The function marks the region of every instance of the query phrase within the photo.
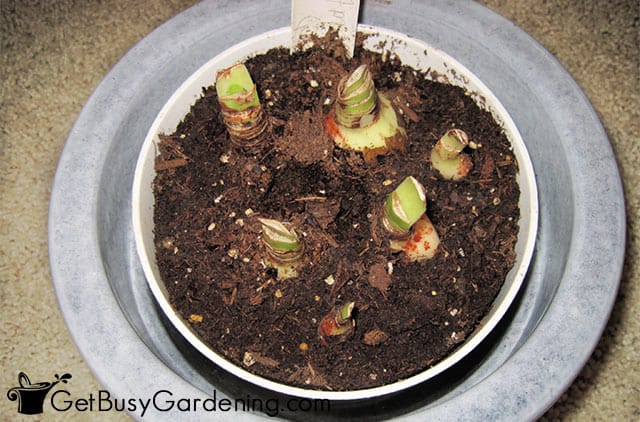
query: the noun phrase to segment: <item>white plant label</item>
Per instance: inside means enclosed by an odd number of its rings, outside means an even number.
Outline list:
[[[310,47],[307,37],[312,34],[325,35],[330,28],[337,29],[349,56],[352,57],[354,52],[360,0],[292,0],[292,14],[291,18],[292,36],[292,50],[300,47],[304,49]]]

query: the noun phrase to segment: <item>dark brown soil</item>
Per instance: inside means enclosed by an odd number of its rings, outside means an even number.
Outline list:
[[[335,390],[359,389],[387,384],[420,372],[447,356],[473,331],[490,306],[514,261],[514,248],[517,232],[519,190],[515,180],[517,166],[505,136],[490,114],[481,110],[462,89],[434,82],[390,59],[358,49],[352,61],[326,43],[320,48],[290,55],[288,50],[277,49],[246,61],[273,124],[273,139],[249,151],[232,146],[219,113],[215,89],[208,86],[174,133],[161,138],[155,184],[155,231],[158,263],[173,304],[207,344],[231,361],[263,377],[302,387]],[[337,149],[322,130],[322,120],[335,96],[335,88],[340,78],[363,62],[369,63],[377,87],[401,109],[410,141],[406,153],[393,153],[365,163],[362,154]],[[390,255],[385,237],[379,235],[378,215],[387,194],[408,175],[414,175],[427,188],[428,214],[442,239],[441,249],[433,260],[407,264],[401,255]],[[264,250],[259,239],[258,216],[292,222],[305,237],[306,252],[297,278],[278,282],[273,271],[263,265]],[[469,152],[475,166],[468,178],[460,182],[442,181],[428,163],[430,150],[443,133],[451,127],[463,128],[480,147]],[[356,332],[346,342],[323,345],[317,333],[318,323],[332,306],[355,301]]]

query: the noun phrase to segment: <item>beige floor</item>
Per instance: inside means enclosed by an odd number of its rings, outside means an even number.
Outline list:
[[[65,371],[73,374],[73,391],[80,395],[101,389],[72,342],[59,311],[49,274],[47,250],[47,210],[51,184],[57,161],[69,130],[88,97],[105,74],[127,50],[154,28],[195,1],[182,0],[40,1],[0,0],[0,76],[0,298],[1,308],[0,363],[0,420],[15,419],[17,404],[6,399],[5,391],[16,385],[18,372],[23,370],[39,381]],[[602,339],[590,360],[575,382],[543,419],[576,421],[593,420],[640,421],[640,346],[638,339],[640,320],[635,313],[640,307],[640,287],[638,238],[640,230],[637,220],[640,195],[636,187],[640,182],[639,124],[640,4],[637,0],[597,1],[566,0],[482,0],[485,4],[526,30],[558,58],[579,83],[601,117],[618,157],[627,196],[628,244],[622,285],[614,311]],[[127,420],[121,413],[92,414],[78,412],[64,415],[69,420]]]

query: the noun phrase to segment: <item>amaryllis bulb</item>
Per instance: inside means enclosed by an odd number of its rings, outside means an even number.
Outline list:
[[[400,119],[390,101],[381,93],[376,90],[369,68],[365,65],[361,65],[339,82],[336,102],[334,107],[325,118],[325,130],[332,138],[338,147],[363,152],[374,151],[378,155],[394,149],[403,150],[408,137]]]
[[[240,63],[218,72],[215,86],[224,121],[230,135],[231,141],[237,145],[245,147],[257,145],[264,141],[269,133],[270,127],[269,121],[264,112],[254,83],[245,65]]]
[[[450,129],[441,137],[432,150],[431,155],[431,161],[432,165],[440,174],[445,179],[457,181],[466,177],[472,168],[473,164],[468,154],[464,153],[463,150],[469,144],[468,135],[463,131],[459,129]]]

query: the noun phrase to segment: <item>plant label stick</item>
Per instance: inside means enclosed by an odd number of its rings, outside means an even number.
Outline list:
[[[360,0],[292,0],[292,13],[291,17],[292,37],[292,52],[300,47],[304,49],[310,46],[308,36],[315,34],[322,37],[331,28],[337,29],[349,56],[353,58]]]

